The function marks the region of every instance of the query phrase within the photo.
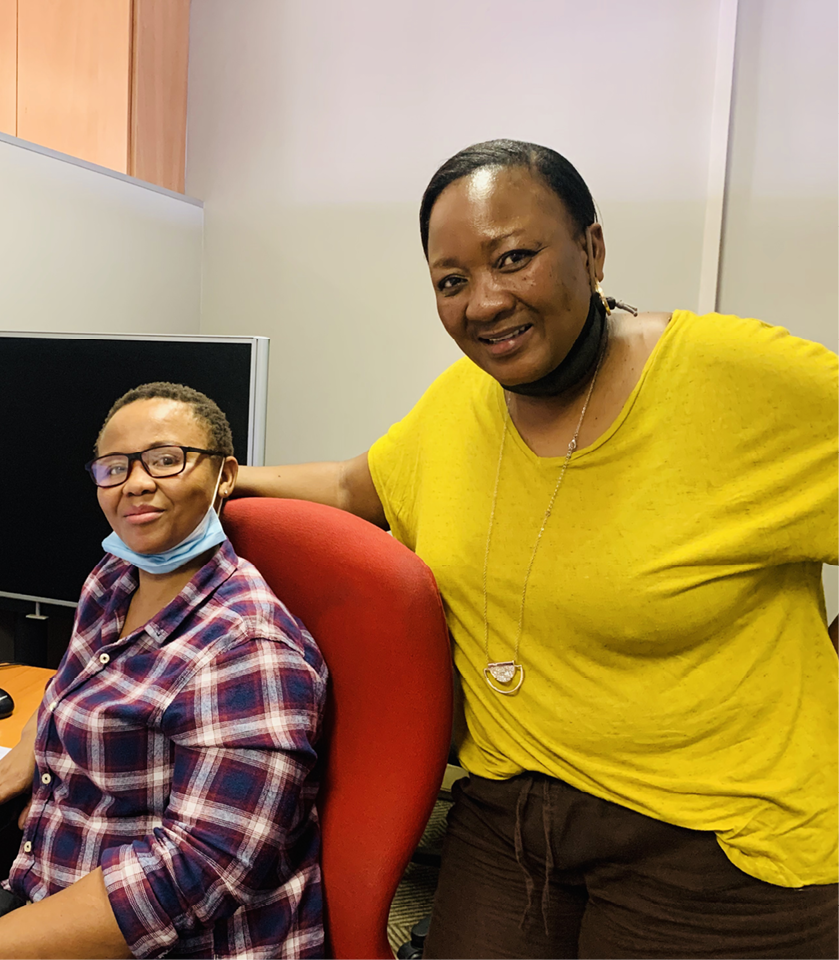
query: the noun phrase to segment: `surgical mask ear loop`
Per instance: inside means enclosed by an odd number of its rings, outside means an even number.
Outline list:
[[[210,505],[210,509],[213,509],[217,515],[220,515],[222,505],[224,501],[224,497],[216,509],[216,500],[224,467],[226,460],[226,456],[222,462],[215,486]]]

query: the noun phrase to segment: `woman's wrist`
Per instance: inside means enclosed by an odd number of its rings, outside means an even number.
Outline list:
[[[0,803],[13,799],[31,789],[35,768],[34,748],[37,730],[37,709],[24,726],[19,743],[0,759]]]
[[[0,804],[16,797],[31,789],[35,768],[34,749],[26,747],[22,742],[0,760]]]

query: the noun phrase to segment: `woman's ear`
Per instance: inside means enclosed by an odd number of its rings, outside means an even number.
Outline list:
[[[605,241],[601,224],[596,222],[590,225],[586,231],[586,242],[591,290],[595,291],[597,283],[601,282],[604,278],[605,250]]]
[[[238,462],[234,457],[230,456],[225,458],[218,489],[218,497],[223,500],[228,499],[234,490],[238,474]]]

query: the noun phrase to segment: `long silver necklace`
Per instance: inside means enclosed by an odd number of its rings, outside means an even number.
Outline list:
[[[523,585],[513,658],[507,661],[491,661],[489,653],[488,600],[487,583],[488,563],[505,443],[507,434],[509,413],[505,416],[497,466],[487,538],[483,574],[484,630],[484,645],[487,664],[483,671],[485,680],[491,689],[499,694],[512,695],[520,689],[524,679],[524,667],[518,660],[519,647],[522,633],[527,588],[537,551],[571,457],[576,449],[579,435],[594,388],[602,359],[601,353],[583,405],[575,432],[570,442],[531,554]],[[517,683],[508,689],[503,689],[495,684],[511,684],[517,677]]]

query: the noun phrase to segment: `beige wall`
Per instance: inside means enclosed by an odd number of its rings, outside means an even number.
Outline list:
[[[10,138],[0,136],[0,262],[2,266],[3,329],[26,331],[198,334],[199,330],[203,212],[201,206],[144,185],[28,148]]]
[[[544,142],[567,154],[588,180],[604,217],[607,240],[607,289],[645,309],[697,305],[718,10],[716,0],[649,0],[578,3],[538,0],[512,7],[507,0],[365,0],[311,4],[287,0],[202,0],[191,7],[187,192],[206,201],[202,334],[263,334],[272,337],[267,452],[268,462],[348,457],[361,451],[410,408],[430,381],[458,355],[439,326],[418,238],[417,208],[424,186],[440,161],[471,142],[503,135]]]
[[[837,232],[837,169],[839,165],[839,78],[837,74],[837,6],[834,0],[739,0],[737,46],[724,231],[720,269],[719,307],[722,311],[752,316],[787,327],[793,333],[837,349],[837,315],[839,311],[839,246]],[[829,617],[835,616],[839,607],[837,568],[825,568],[824,580]]]

